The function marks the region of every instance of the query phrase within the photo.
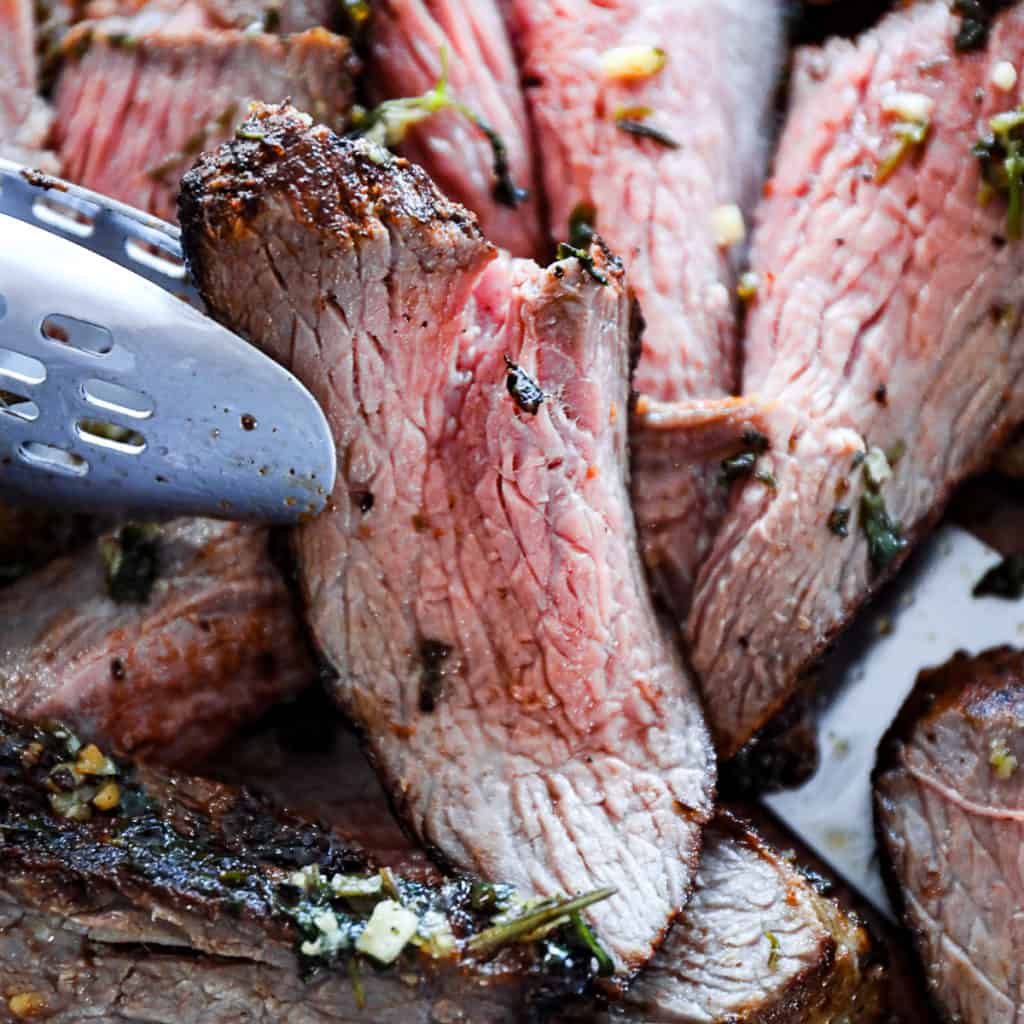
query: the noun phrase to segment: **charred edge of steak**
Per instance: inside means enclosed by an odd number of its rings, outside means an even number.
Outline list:
[[[900,760],[904,746],[913,741],[914,733],[949,710],[982,720],[989,715],[1015,707],[1019,717],[1024,717],[1024,653],[1004,644],[975,656],[959,651],[943,665],[920,672],[913,688],[879,744],[876,762],[872,775],[872,793],[877,794],[881,778],[889,772],[901,770]],[[920,939],[908,913],[902,885],[890,857],[886,855],[887,845],[876,796],[874,822],[881,875],[897,918],[915,937],[915,945],[920,949]],[[945,1019],[945,1011],[938,1001],[936,991],[929,981],[926,964],[921,956],[910,956],[909,961],[919,991],[926,993],[936,1019]]]
[[[254,103],[247,120],[238,128],[235,139],[204,155],[184,177],[179,198],[179,219],[183,229],[183,247],[189,258],[193,278],[202,292],[208,277],[202,264],[204,235],[216,239],[241,234],[266,203],[277,200],[289,202],[298,221],[325,234],[341,236],[368,230],[375,220],[401,219],[426,226],[441,220],[482,241],[475,215],[445,198],[423,170],[370,141],[340,137],[287,104],[273,105]]]
[[[812,891],[812,908],[830,939],[825,954],[815,966],[796,975],[781,992],[773,993],[772,1005],[752,1005],[749,1020],[769,1024],[797,1020],[812,1024],[823,1024],[842,1018],[850,1021],[879,1019],[886,1001],[885,972],[863,923],[857,915],[844,909],[826,894],[829,883],[813,872],[793,863],[785,866],[799,884],[807,884]],[[730,809],[719,810],[713,827],[758,852],[760,857],[774,863],[780,860],[780,853],[768,845],[754,826]]]
[[[599,966],[576,918],[537,939],[521,936],[477,960],[465,943],[493,926],[496,915],[520,915],[514,889],[460,875],[433,886],[379,871],[367,855],[318,824],[295,817],[249,791],[203,779],[115,762],[60,725],[30,726],[0,712],[0,869],[12,876],[51,877],[91,895],[116,894],[134,904],[171,906],[177,915],[243,922],[267,941],[293,946],[302,973],[343,969],[376,903],[388,897],[414,913],[420,922],[444,918],[445,945],[408,943],[394,967],[429,973],[451,968],[479,975],[480,984],[520,984],[524,1002],[536,1014],[570,999],[590,996]],[[323,931],[316,918],[328,911],[346,936],[342,947],[325,952],[313,948]],[[348,884],[380,885],[368,894],[340,896],[335,875]]]

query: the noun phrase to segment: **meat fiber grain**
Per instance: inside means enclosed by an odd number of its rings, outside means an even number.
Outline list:
[[[196,279],[214,315],[290,367],[325,405],[338,446],[340,481],[327,514],[298,532],[300,569],[314,636],[339,675],[337,698],[363,729],[392,799],[420,839],[455,865],[544,896],[614,885],[618,894],[592,910],[623,978],[643,965],[687,896],[713,784],[712,759],[698,704],[647,599],[626,489],[626,427],[635,318],[620,266],[602,247],[544,269],[525,261],[497,260],[468,212],[446,200],[420,170],[367,143],[342,140],[289,109],[259,107],[244,131],[264,134],[261,142],[238,141],[203,159],[184,181],[181,210],[185,246]]]
[[[450,110],[433,115],[427,122],[411,129],[399,152],[423,166],[446,195],[475,212],[488,239],[516,256],[538,258],[545,252],[528,119],[517,67],[497,0],[476,0],[471,5],[448,0],[388,0],[375,4],[368,32],[368,75],[375,98],[381,100],[421,95],[434,87],[440,78],[442,49],[448,59],[450,92],[499,135],[508,165],[504,178],[495,177],[495,153],[485,134],[461,112]],[[517,199],[511,189],[520,187],[531,194]]]
[[[966,1024],[1016,1024],[1024,1011],[1024,940],[1020,920],[1024,888],[1021,853],[1024,834],[1024,745],[1021,728],[1024,717],[1024,658],[1019,651],[1001,647],[972,658],[960,653],[943,667],[922,673],[912,694],[880,748],[875,781],[876,825],[893,895],[914,938],[932,997],[944,1020]]]
[[[735,484],[731,509],[703,568],[689,623],[693,664],[700,674],[720,752],[730,756],[790,697],[804,668],[900,562],[912,541],[935,519],[954,485],[985,463],[1024,413],[1023,246],[1007,237],[1007,201],[979,202],[980,168],[971,146],[989,131],[989,119],[1018,102],[992,82],[993,65],[1006,60],[1024,65],[1024,8],[1017,5],[996,19],[987,49],[959,55],[952,44],[960,20],[944,2],[922,2],[893,13],[855,42],[839,40],[797,55],[791,110],[756,226],[751,262],[763,283],[749,314],[743,392],[768,396],[777,404],[769,422],[775,488],[753,480]],[[927,122],[927,138],[895,160],[901,123],[919,124]]]
[[[244,725],[257,721],[269,706],[293,696],[316,674],[296,610],[281,574],[268,557],[268,530],[203,519],[178,519],[153,530],[150,539],[125,552],[119,545],[126,532],[119,528],[0,591],[0,709],[38,721],[53,719],[71,722],[82,734],[122,753],[182,765],[212,752]],[[121,558],[120,575],[110,575],[114,558]]]
[[[640,393],[658,401],[707,400],[735,393],[739,369],[734,290],[744,245],[726,245],[715,222],[749,216],[763,179],[776,77],[782,62],[783,26],[781,5],[775,0],[655,0],[612,0],[598,4],[583,0],[510,0],[515,39],[520,52],[554,240],[566,240],[574,223],[596,229],[624,263],[647,324],[634,385]],[[638,454],[632,489],[644,557],[661,594],[680,617],[685,616],[697,568],[707,554],[727,496],[718,481],[718,462],[695,456],[682,439],[682,454],[670,465],[655,466],[641,458],[649,439],[639,420],[630,443]],[[629,62],[647,59],[646,75]]]
[[[276,101],[288,97],[334,127],[344,127],[350,111],[356,63],[347,40],[319,28],[285,38],[262,32],[210,28],[179,9],[168,23],[166,14],[143,11],[131,18],[115,18],[78,25],[64,40],[65,63],[57,86],[55,135],[65,178],[148,211],[166,220],[173,220],[180,177],[201,151],[227,139],[246,115],[250,100]]]

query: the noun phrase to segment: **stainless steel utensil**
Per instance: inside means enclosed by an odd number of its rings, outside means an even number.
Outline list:
[[[0,160],[0,497],[87,508],[157,514],[198,514],[289,523],[320,513],[334,484],[335,453],[327,422],[319,406],[297,379],[254,348],[198,311],[203,306],[188,278],[175,228],[112,200]]]
[[[841,875],[886,915],[893,916],[877,861],[870,778],[879,744],[913,685],[920,670],[942,664],[958,650],[973,654],[1001,644],[1019,645],[1024,634],[1024,604],[989,597],[973,598],[972,587],[1002,556],[962,529],[946,526],[925,542],[878,603],[856,622],[822,663],[823,708],[819,717],[820,764],[815,774],[804,786],[764,797],[767,807]]]

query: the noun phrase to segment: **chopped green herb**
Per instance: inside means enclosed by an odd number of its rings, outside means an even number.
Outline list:
[[[838,505],[832,509],[827,522],[828,529],[839,537],[844,538],[849,535],[849,523],[851,515],[850,507]]]
[[[780,951],[780,942],[776,935],[770,931],[765,931],[764,935],[769,944],[770,949],[768,959],[768,966],[770,970],[776,969]]]
[[[957,52],[968,52],[983,48],[987,43],[993,19],[999,10],[1009,5],[1012,0],[954,0],[952,7],[953,12],[961,15],[962,19],[954,41]]]
[[[609,285],[609,278],[594,265],[594,259],[586,249],[575,247],[563,242],[558,244],[556,258],[559,261],[571,258],[579,260],[589,275],[601,285]]]
[[[901,439],[893,443],[885,452],[886,457],[890,467],[895,467],[906,453],[907,447],[906,442]]]
[[[506,385],[508,391],[520,409],[532,415],[536,415],[540,406],[547,396],[534,379],[524,370],[506,355],[505,360],[507,370]]]
[[[926,142],[930,129],[930,120],[919,121],[899,121],[892,126],[891,132],[895,138],[895,142],[877,166],[875,174],[875,181],[880,184],[885,182],[909,156]]]
[[[679,143],[669,134],[649,124],[643,119],[633,116],[616,116],[615,122],[617,129],[628,134],[652,140],[664,147],[671,149],[679,149]]]
[[[907,540],[903,538],[901,525],[890,518],[882,495],[875,491],[869,489],[861,496],[860,513],[860,525],[867,538],[869,559],[876,572],[884,570],[907,546]]]
[[[993,737],[990,742],[989,763],[996,777],[1004,781],[1012,777],[1018,766],[1018,758],[1011,753],[1005,739],[1001,737]]]
[[[773,473],[763,469],[757,469],[754,474],[754,479],[775,491],[778,486],[777,480]]]
[[[593,205],[582,201],[574,207],[569,222],[569,245],[575,249],[588,250],[594,238],[596,232],[597,212]]]
[[[506,145],[502,137],[480,116],[454,97],[449,90],[449,70],[447,50],[443,46],[440,51],[441,75],[434,87],[421,95],[385,101],[372,110],[352,114],[356,133],[383,147],[390,148],[402,142],[409,129],[443,110],[453,110],[463,115],[485,135],[492,148],[495,183],[493,194],[496,201],[508,206],[515,207],[528,198],[528,191],[516,185],[511,176]]]
[[[753,474],[757,459],[757,454],[752,451],[744,451],[722,460],[720,467],[719,482],[726,484]]]
[[[591,930],[577,910],[571,914],[571,924],[577,938],[592,954],[598,965],[598,975],[602,977],[611,976],[614,972],[614,965],[610,956],[597,941]]]
[[[160,528],[149,525],[126,524],[115,537],[105,538],[100,544],[100,551],[104,564],[109,595],[116,603],[146,603],[158,574]]]
[[[768,436],[752,427],[747,427],[741,436],[742,442],[745,448],[758,454],[762,454],[768,451],[771,446],[770,440]]]
[[[505,946],[515,943],[535,940],[539,931],[562,919],[570,919],[572,914],[611,897],[617,890],[612,887],[605,887],[575,898],[557,898],[546,900],[510,920],[493,925],[470,938],[466,944],[467,951],[478,956],[490,956]]]
[[[357,1008],[361,1010],[365,1009],[366,1004],[365,993],[360,972],[357,958],[353,956],[346,961],[346,969],[353,992]]]
[[[989,122],[990,134],[979,140],[972,146],[972,153],[979,159],[984,183],[993,191],[1005,196],[1007,200],[1006,235],[1009,240],[1021,239],[1024,186],[1024,106],[1017,109],[1003,112],[992,117]]]
[[[974,587],[972,592],[974,597],[992,596],[1010,600],[1016,600],[1024,596],[1024,554],[1013,554],[1006,557],[995,566],[987,571]]]
[[[257,128],[249,126],[247,122],[236,128],[235,134],[237,139],[252,141],[259,141],[265,138],[265,132]]]

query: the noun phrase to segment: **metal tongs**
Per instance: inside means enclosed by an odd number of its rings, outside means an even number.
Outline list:
[[[292,374],[202,313],[203,303],[189,280],[177,228],[107,198],[0,159],[0,498],[107,511],[158,514],[196,514],[291,524],[322,511],[334,484],[335,452],[327,421],[315,400]]]

